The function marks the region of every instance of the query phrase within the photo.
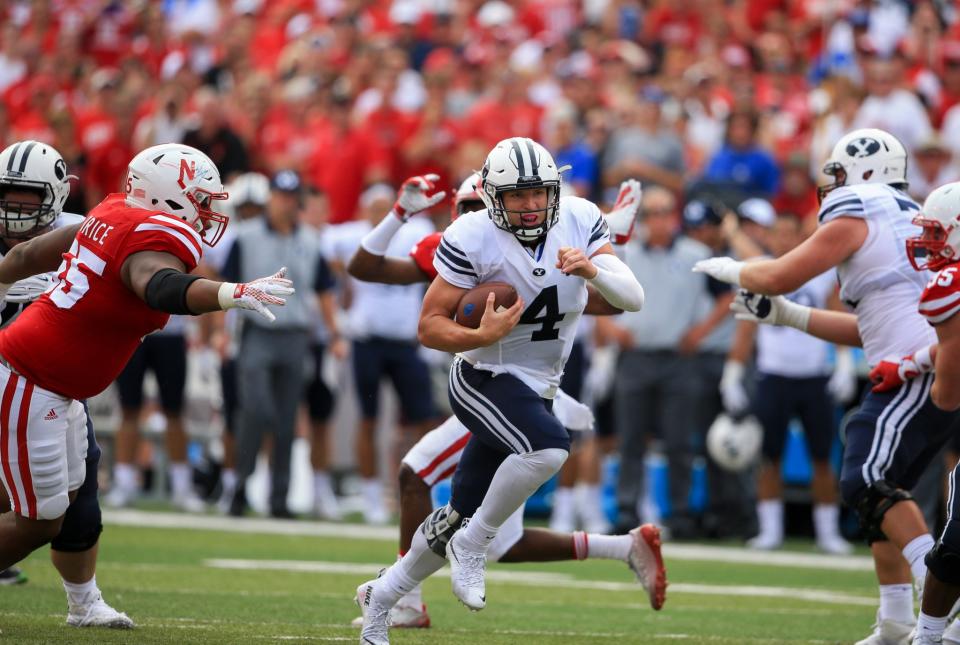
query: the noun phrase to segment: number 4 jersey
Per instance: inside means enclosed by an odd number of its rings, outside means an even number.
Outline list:
[[[188,273],[196,267],[203,251],[200,235],[184,221],[167,214],[127,207],[122,194],[107,196],[84,220],[68,252],[64,254],[53,286],[0,333],[0,353],[14,369],[35,385],[72,399],[83,399],[100,393],[119,375],[145,335],[162,328],[170,315],[153,309],[123,284],[120,274],[124,261],[134,253],[149,251],[169,253],[181,259]]]
[[[559,248],[566,247],[582,249],[588,257],[610,241],[607,225],[599,209],[589,201],[574,197],[565,197],[560,200],[559,220],[549,231],[543,244],[529,251],[512,234],[497,227],[483,210],[461,216],[446,229],[436,251],[434,266],[443,279],[459,288],[470,289],[486,282],[500,281],[513,285],[524,302],[525,309],[519,323],[509,334],[494,345],[465,352],[463,356],[477,367],[498,373],[507,372],[517,377],[542,397],[553,398],[558,386],[576,334],[577,325],[587,301],[586,281],[578,277],[564,275],[556,266]]]

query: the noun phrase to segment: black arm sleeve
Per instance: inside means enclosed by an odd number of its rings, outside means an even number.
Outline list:
[[[199,276],[189,275],[171,268],[166,268],[158,271],[152,276],[146,287],[144,300],[149,307],[172,314],[196,315],[187,308],[186,297],[188,288],[194,281],[199,280]]]

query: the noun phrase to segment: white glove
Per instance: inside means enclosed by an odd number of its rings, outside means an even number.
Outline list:
[[[38,298],[51,286],[53,275],[48,273],[43,273],[20,280],[9,286],[4,297],[5,302],[20,303],[27,303],[35,301]]]
[[[735,314],[736,319],[766,324],[790,326],[800,330],[806,332],[811,312],[811,308],[793,302],[782,296],[766,296],[754,293],[741,289],[729,307]]]
[[[275,274],[246,283],[222,283],[218,292],[218,300],[222,310],[238,308],[254,311],[264,317],[268,322],[273,322],[276,318],[266,305],[284,306],[287,300],[277,296],[285,296],[292,295],[295,291],[291,280],[286,278],[287,268],[283,267]]]
[[[393,207],[393,211],[402,221],[406,221],[415,214],[428,209],[443,200],[446,195],[446,191],[440,191],[432,195],[427,195],[428,192],[435,190],[435,182],[439,180],[439,176],[435,174],[429,174],[409,178],[402,183],[396,202]]]
[[[717,257],[699,261],[694,266],[692,271],[705,273],[720,281],[728,283],[740,287],[740,273],[745,263],[729,257]]]
[[[594,402],[605,400],[611,394],[616,374],[616,366],[619,354],[619,348],[613,344],[595,348],[591,357],[590,364],[585,379],[585,386]]]
[[[724,365],[723,374],[719,384],[719,388],[724,409],[730,415],[737,416],[746,410],[749,405],[749,398],[743,383],[744,365],[738,361],[728,360]]]
[[[611,211],[606,214],[607,223],[613,237],[613,244],[621,245],[627,243],[631,236],[638,211],[641,203],[642,193],[641,183],[635,179],[628,179],[621,183],[617,199]]]
[[[857,391],[857,377],[854,362],[850,350],[839,346],[836,350],[835,367],[826,387],[827,391],[837,404],[846,404],[852,401]]]

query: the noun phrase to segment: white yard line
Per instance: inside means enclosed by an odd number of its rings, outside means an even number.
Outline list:
[[[876,598],[813,589],[751,585],[717,585],[682,583],[674,583],[669,586],[668,593],[768,598],[772,597],[821,603],[863,606],[875,606]],[[373,563],[355,563],[284,560],[218,559],[208,559],[203,562],[207,567],[243,570],[275,570],[301,572],[375,576],[382,565]],[[486,576],[488,580],[513,585],[578,589],[586,589],[635,593],[641,589],[634,583],[627,583],[579,579],[567,574],[550,572],[512,571],[490,570]],[[450,575],[445,568],[434,575]]]
[[[158,528],[202,530],[296,536],[362,539],[395,542],[398,538],[398,530],[395,526],[373,527],[365,525],[295,520],[281,520],[262,518],[228,518],[217,516],[123,510],[104,510],[103,515],[104,523],[110,525]],[[735,547],[724,547],[695,544],[668,544],[663,547],[664,556],[669,560],[718,562],[838,571],[873,571],[872,559],[868,556],[834,556],[787,551],[764,552]]]

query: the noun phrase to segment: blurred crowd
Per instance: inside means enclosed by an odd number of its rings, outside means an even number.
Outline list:
[[[84,213],[117,187],[131,156],[148,145],[183,141],[213,158],[233,195],[230,206],[234,219],[264,217],[268,233],[292,218],[320,232],[331,279],[315,292],[333,291],[346,316],[327,318],[317,307],[315,343],[341,359],[348,353],[340,338],[364,343],[378,314],[358,315],[343,268],[363,233],[389,209],[396,189],[406,177],[435,172],[450,196],[499,139],[526,135],[547,145],[559,163],[573,166],[563,177],[569,191],[609,207],[625,179],[640,179],[645,191],[636,240],[625,256],[643,283],[672,287],[662,297],[697,302],[682,312],[649,296],[645,313],[586,327],[582,339],[598,366],[584,387],[594,389],[599,424],[629,452],[613,522],[626,529],[653,510],[645,508],[642,461],[658,440],[669,457],[673,530],[678,535],[719,534],[733,511],[746,519],[736,525],[748,538],[756,529],[754,486],[740,480],[716,487],[713,523],[694,517],[685,492],[707,428],[720,410],[742,413],[725,369],[736,333],[726,309],[730,294],[687,278],[678,268],[712,254],[772,252],[797,233],[777,222],[786,216],[803,233],[815,228],[820,167],[837,138],[853,128],[878,127],[897,135],[910,153],[910,192],[919,200],[943,183],[960,179],[960,22],[954,2],[934,1],[655,0],[169,0],[160,1],[40,0],[5,3],[0,11],[0,147],[28,137],[53,144],[77,177],[65,210]],[[317,498],[336,516],[325,444],[331,402],[324,399],[312,409]],[[572,501],[575,481],[587,510],[596,498],[596,448],[590,446],[577,474],[566,474],[556,499]],[[357,451],[367,509],[382,497],[368,437]],[[676,374],[696,373],[666,393],[647,388],[670,359],[683,363]],[[642,392],[662,416],[640,432],[627,404]],[[237,352],[229,321],[203,334],[225,359]],[[212,272],[239,271],[229,238],[207,264]],[[438,229],[446,223],[449,201],[434,212]],[[246,500],[231,498],[225,506],[242,513]],[[426,413],[404,419],[423,429]],[[373,508],[366,519],[381,522],[385,513]],[[621,358],[591,348],[619,347]],[[559,527],[577,521],[571,514],[555,519]],[[319,366],[303,385],[322,381]],[[283,517],[287,511],[278,500],[271,510]],[[120,479],[132,487],[133,472],[122,472]],[[430,405],[443,405],[442,387]],[[361,435],[374,432],[367,417]],[[652,251],[666,249],[666,263]],[[347,378],[327,373],[328,383]],[[126,415],[128,432],[137,418]]]

